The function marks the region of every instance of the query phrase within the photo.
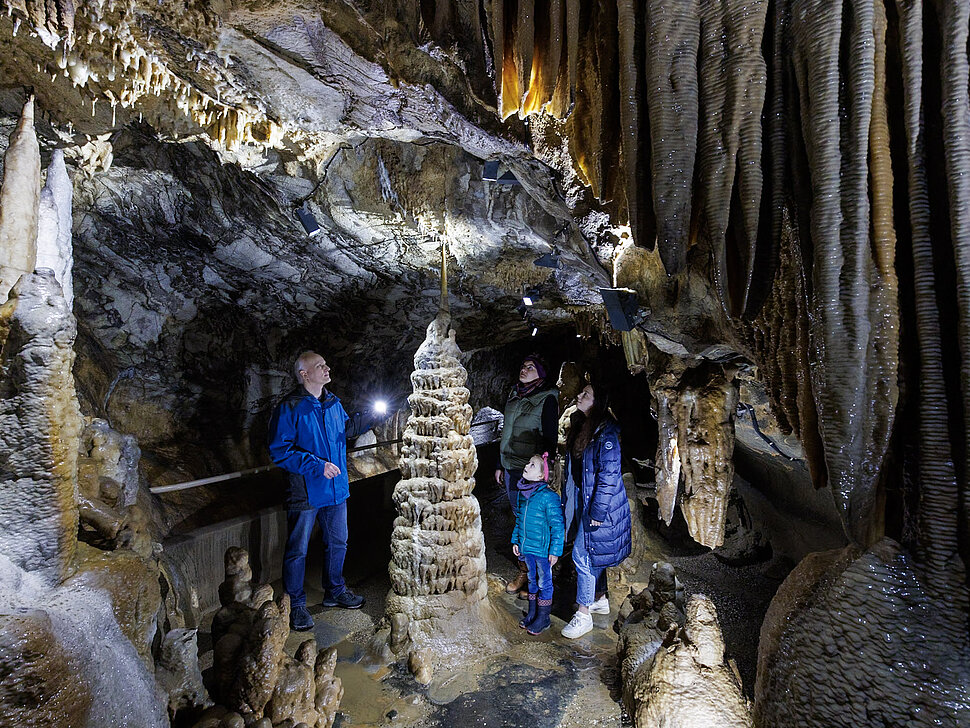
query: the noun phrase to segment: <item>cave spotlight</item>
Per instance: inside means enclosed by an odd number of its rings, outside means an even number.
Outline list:
[[[315,217],[305,204],[303,206],[296,209],[297,216],[307,235],[311,237],[319,235],[322,231]]]
[[[533,326],[531,334],[532,338],[533,337],[537,336],[538,330],[538,328],[534,326]]]

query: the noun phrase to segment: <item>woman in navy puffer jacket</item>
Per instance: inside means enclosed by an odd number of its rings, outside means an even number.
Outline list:
[[[608,412],[608,395],[603,385],[587,385],[577,397],[577,412],[573,415],[567,443],[566,464],[563,494],[567,532],[574,529],[576,534],[572,553],[577,575],[577,611],[562,633],[566,638],[576,638],[589,632],[593,626],[589,607],[594,603],[596,580],[605,568],[617,565],[631,553],[631,512],[622,478],[619,426]]]

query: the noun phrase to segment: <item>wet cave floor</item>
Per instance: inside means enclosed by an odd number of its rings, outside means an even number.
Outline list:
[[[291,654],[312,635],[321,649],[336,645],[339,654],[336,672],[343,682],[344,695],[335,725],[340,728],[355,726],[395,726],[450,727],[495,726],[533,728],[632,725],[622,707],[615,632],[612,628],[619,606],[632,587],[638,591],[645,586],[654,560],[673,562],[688,594],[702,592],[713,598],[721,619],[728,657],[736,660],[748,696],[753,691],[759,629],[771,597],[791,566],[769,561],[739,568],[724,565],[708,550],[691,543],[678,529],[662,529],[648,522],[649,557],[625,584],[610,582],[611,615],[593,615],[595,630],[581,638],[568,641],[559,633],[574,612],[575,581],[567,555],[557,569],[552,627],[540,636],[530,636],[516,626],[527,602],[505,593],[504,586],[517,572],[508,543],[513,518],[504,492],[490,478],[480,477],[475,493],[481,505],[488,568],[489,592],[509,647],[497,654],[469,654],[461,671],[437,672],[427,687],[415,682],[403,659],[389,666],[373,643],[376,626],[381,619],[390,582],[387,573],[393,505],[389,497],[397,478],[389,475],[354,483],[349,508],[350,539],[344,575],[350,588],[367,599],[361,610],[346,610],[321,607],[319,536],[314,533],[308,558],[306,589],[315,626],[312,632],[291,632],[285,649]],[[200,662],[208,681],[212,657],[208,629],[211,613],[200,627]],[[272,583],[279,595],[281,582]]]

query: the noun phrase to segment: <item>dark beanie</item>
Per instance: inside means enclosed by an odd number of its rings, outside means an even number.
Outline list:
[[[547,374],[547,370],[545,362],[539,354],[529,354],[522,360],[522,364],[528,361],[534,362],[533,363],[540,379],[545,379]]]

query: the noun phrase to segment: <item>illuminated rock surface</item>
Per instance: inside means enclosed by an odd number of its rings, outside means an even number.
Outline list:
[[[431,643],[439,653],[468,648],[468,644],[447,647],[448,638],[463,641],[462,632],[472,634],[480,628],[488,588],[485,572],[485,551],[478,500],[472,494],[477,463],[476,449],[469,433],[472,417],[465,385],[467,377],[447,314],[442,313],[428,326],[427,337],[414,355],[413,394],[408,398],[412,411],[404,430],[400,467],[402,479],[395,487],[394,499],[399,515],[395,520],[391,544],[392,558],[389,568],[393,592],[388,595],[386,610],[392,624],[391,645],[395,651],[411,643],[419,647]],[[418,655],[411,658],[422,676],[429,668],[429,658]]]

